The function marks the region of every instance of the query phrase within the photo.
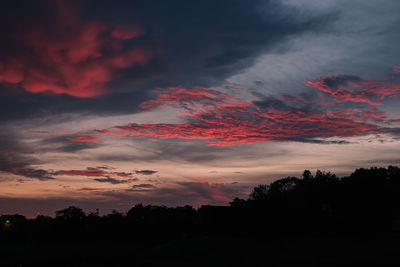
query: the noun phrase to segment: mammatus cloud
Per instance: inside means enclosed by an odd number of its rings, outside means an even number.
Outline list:
[[[153,109],[165,105],[170,105],[182,110],[187,122],[180,124],[159,123],[155,124],[143,124],[131,123],[126,125],[116,126],[103,130],[84,133],[91,137],[86,141],[92,141],[112,135],[122,138],[145,137],[167,139],[171,138],[184,139],[203,139],[208,140],[209,144],[221,146],[253,143],[269,141],[313,141],[314,138],[343,137],[395,132],[393,128],[388,128],[393,122],[386,113],[375,108],[365,107],[353,107],[349,105],[337,104],[337,102],[360,102],[376,106],[377,102],[374,98],[382,100],[386,97],[398,97],[400,83],[396,83],[391,80],[384,82],[374,82],[359,78],[351,78],[343,76],[334,83],[330,80],[325,79],[315,83],[306,81],[306,84],[316,87],[327,94],[324,98],[331,97],[331,99],[320,101],[309,101],[299,98],[284,96],[283,100],[254,96],[252,101],[243,100],[238,98],[209,88],[197,87],[189,89],[179,87],[160,90],[157,98],[145,102],[140,105],[143,110]],[[360,92],[351,92],[347,89],[336,89],[335,94],[332,89],[343,84],[357,88]],[[70,141],[84,141],[76,137],[70,137]],[[391,79],[397,79],[398,74],[394,74]]]
[[[78,12],[65,1],[48,1],[48,8],[44,14],[49,20],[44,22],[35,17],[33,23],[29,22],[12,25],[8,32],[4,33],[10,41],[17,43],[16,50],[3,55],[0,64],[0,83],[18,84],[24,89],[32,93],[41,93],[50,92],[54,94],[64,94],[81,98],[86,98],[98,96],[107,93],[107,84],[117,78],[117,71],[129,68],[135,65],[144,65],[148,61],[149,55],[147,50],[141,47],[126,46],[125,42],[139,36],[143,32],[138,28],[122,27],[118,25],[111,25],[93,20],[83,20],[78,17]]]

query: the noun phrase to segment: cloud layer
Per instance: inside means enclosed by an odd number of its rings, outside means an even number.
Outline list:
[[[58,1],[4,0],[0,12],[0,193],[3,205],[0,210],[18,206],[25,211],[28,204],[35,203],[52,211],[73,204],[89,207],[126,208],[138,203],[177,205],[225,204],[234,196],[246,196],[252,186],[283,175],[299,174],[305,169],[323,169],[342,174],[361,166],[398,164],[400,123],[399,97],[400,75],[398,64],[400,39],[398,11],[400,2],[388,0],[353,1],[337,0],[265,0],[143,1],[119,0]]]
[[[79,133],[87,137],[72,137],[68,140],[76,142],[97,141],[104,135],[115,136],[119,138],[140,137],[145,137],[167,139],[173,138],[182,139],[205,139],[212,145],[223,146],[227,145],[248,144],[269,141],[312,141],[316,138],[355,136],[385,133],[391,133],[396,134],[396,130],[389,127],[393,122],[386,113],[368,105],[377,106],[387,97],[396,98],[400,91],[400,84],[393,81],[398,80],[399,73],[395,73],[388,81],[376,82],[361,78],[346,76],[339,76],[323,77],[316,82],[304,81],[308,85],[314,87],[325,93],[321,98],[313,101],[294,97],[284,96],[282,100],[270,97],[254,96],[252,101],[247,101],[209,88],[197,87],[189,89],[178,87],[159,90],[157,98],[143,102],[140,106],[144,111],[165,106],[172,106],[181,110],[187,122],[180,124],[161,123],[157,124],[144,124],[132,123],[89,133]],[[340,105],[347,102],[354,102],[368,104],[358,107]]]
[[[317,81],[305,81],[306,85],[316,88],[323,92],[330,94],[336,102],[340,103],[347,102],[353,102],[366,103],[375,106],[382,105],[382,101],[386,98],[397,98],[400,92],[400,67],[394,67],[395,73],[389,76],[389,78],[384,81],[372,81],[368,79],[354,76],[343,75],[335,76],[326,76],[321,78]]]

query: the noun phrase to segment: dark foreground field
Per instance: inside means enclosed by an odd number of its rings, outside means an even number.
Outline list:
[[[227,238],[217,237],[174,240],[159,244],[149,244],[143,245],[112,241],[103,241],[79,243],[71,242],[66,243],[16,242],[2,242],[0,246],[1,255],[0,266],[177,266],[248,266],[252,265],[263,266],[336,266],[340,264],[353,264],[400,265],[400,234],[386,234],[371,235],[365,234],[327,235],[323,236],[309,235],[282,236],[261,239],[247,238]]]

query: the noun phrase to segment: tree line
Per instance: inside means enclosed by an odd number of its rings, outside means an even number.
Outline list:
[[[322,232],[389,232],[393,230],[393,225],[400,217],[400,167],[390,166],[386,168],[357,169],[351,175],[340,178],[329,172],[317,171],[314,176],[308,169],[304,171],[302,177],[286,177],[267,184],[262,184],[255,187],[247,199],[234,198],[227,206],[215,206],[205,205],[198,209],[189,206],[170,208],[171,207],[137,204],[124,214],[116,211],[100,217],[98,210],[87,214],[80,208],[72,206],[56,211],[55,218],[39,215],[32,220],[18,214],[0,216],[0,239],[21,239],[63,241],[83,239],[115,239],[144,244],[166,240],[208,236],[247,236],[251,235],[264,236],[278,235],[283,233]]]

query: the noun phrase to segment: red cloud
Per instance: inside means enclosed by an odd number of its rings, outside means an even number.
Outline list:
[[[400,80],[399,82],[400,74],[399,67],[393,67],[396,73],[390,76],[390,78],[384,81],[372,81],[368,79],[349,76],[342,75],[336,76],[325,76],[314,82],[310,81],[305,81],[306,85],[316,88],[331,95],[336,102],[359,102],[377,106],[383,104],[378,100],[382,100],[387,97],[397,97],[400,92]]]
[[[23,72],[23,66],[22,64],[18,62],[13,61],[15,62],[10,61],[8,64],[0,63],[0,82],[2,83],[6,82],[7,83],[17,83],[23,80],[24,75]]]
[[[93,137],[89,135],[85,136],[82,136],[67,138],[69,141],[76,142],[92,142],[101,140],[101,138],[97,137]]]
[[[284,109],[279,110],[268,106],[264,107],[260,102],[249,102],[235,98],[220,92],[206,88],[197,87],[192,90],[181,88],[170,88],[161,92],[157,99],[145,102],[140,106],[145,109],[153,108],[159,105],[170,104],[183,108],[190,122],[179,124],[139,124],[133,123],[114,127],[101,131],[97,130],[92,134],[115,135],[121,138],[136,137],[145,137],[165,139],[169,138],[190,139],[203,139],[208,140],[210,144],[224,146],[228,145],[247,144],[268,141],[299,140],[311,140],[318,137],[353,136],[385,132],[387,129],[381,127],[379,123],[387,123],[386,114],[376,109],[365,109],[343,108],[320,109],[316,111],[307,111],[297,108],[289,108],[283,105]]]
[[[323,101],[318,103],[311,101],[306,101],[303,97],[295,98],[288,96],[284,96],[285,103],[272,99],[246,101],[209,88],[197,87],[190,89],[177,87],[158,90],[158,98],[141,103],[140,107],[144,110],[155,108],[164,105],[172,105],[183,110],[188,122],[179,124],[160,123],[156,124],[141,124],[133,123],[117,126],[102,130],[95,130],[87,135],[94,139],[91,135],[114,136],[118,138],[143,137],[166,139],[172,138],[185,139],[205,139],[212,145],[224,146],[228,145],[247,144],[268,141],[283,141],[288,140],[311,141],[315,138],[355,136],[380,133],[393,133],[395,130],[386,126],[396,124],[397,120],[388,117],[386,113],[374,108],[355,108],[342,105],[334,106],[335,102],[361,102],[373,105],[382,105],[377,100],[395,96],[400,92],[400,83],[394,82],[400,77],[400,73],[391,76],[390,80],[383,82],[374,82],[369,80],[351,76],[336,76],[324,77],[316,82],[306,81],[307,84],[329,94],[333,98],[334,102]],[[74,141],[80,141],[79,137],[68,139]],[[269,104],[268,100],[275,105]],[[311,104],[314,108],[310,109]]]
[[[143,109],[149,109],[154,108],[161,105],[170,104],[178,104],[187,108],[194,104],[201,104],[200,109],[202,106],[207,107],[214,104],[219,105],[229,106],[229,103],[234,103],[235,106],[240,105],[247,106],[251,104],[237,98],[232,97],[228,95],[215,90],[210,89],[202,87],[196,87],[190,90],[185,88],[179,87],[174,87],[160,92],[156,100],[151,100],[143,102],[140,106]]]
[[[122,40],[127,40],[135,38],[141,35],[142,34],[142,30],[138,28],[133,28],[119,27],[115,27],[111,32],[111,37]]]
[[[95,21],[82,21],[76,16],[76,12],[63,1],[51,3],[52,10],[59,16],[45,25],[24,25],[22,29],[18,28],[9,34],[9,38],[15,41],[23,47],[21,51],[7,56],[0,65],[0,83],[18,83],[27,91],[34,93],[50,92],[56,94],[66,94],[76,97],[85,98],[98,96],[107,93],[107,84],[117,78],[117,70],[124,69],[134,66],[146,64],[149,56],[147,51],[142,48],[131,48],[123,50],[123,41],[138,37],[142,32],[137,28],[130,28],[112,27],[103,23]]]

